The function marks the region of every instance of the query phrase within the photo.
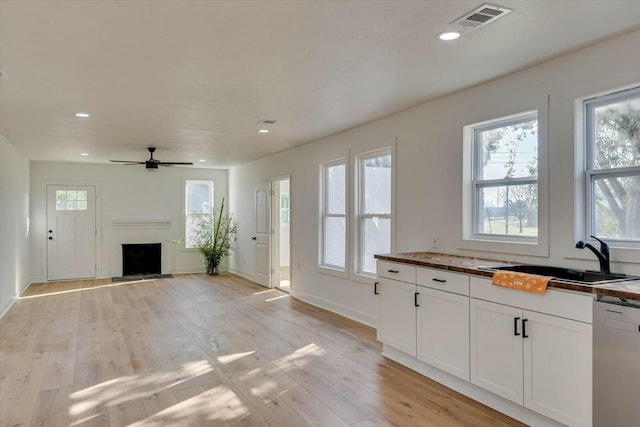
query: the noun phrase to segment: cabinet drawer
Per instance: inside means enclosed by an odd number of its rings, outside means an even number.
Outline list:
[[[470,277],[470,297],[526,309],[555,316],[567,318],[591,324],[593,317],[593,302],[595,295],[557,289],[549,289],[543,294],[538,294],[491,285],[491,279],[476,277]]]
[[[461,274],[453,273],[444,270],[424,268],[417,268],[417,285],[442,290],[463,295],[469,295],[469,276]]]
[[[415,284],[416,282],[416,267],[410,265],[379,260],[377,262],[377,276],[383,277]]]

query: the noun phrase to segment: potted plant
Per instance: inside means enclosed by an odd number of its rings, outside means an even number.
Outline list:
[[[205,259],[207,274],[211,275],[215,275],[219,274],[220,265],[223,261],[231,252],[236,241],[237,225],[229,215],[223,215],[224,207],[224,197],[219,212],[214,211],[208,214],[199,214],[193,219],[195,223],[194,232],[192,239],[192,245],[198,249]]]

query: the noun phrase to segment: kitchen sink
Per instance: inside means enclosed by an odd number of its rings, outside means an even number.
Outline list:
[[[592,285],[616,282],[636,280],[640,280],[640,277],[632,276],[621,274],[605,273],[597,271],[579,270],[559,267],[521,264],[523,265],[507,265],[480,267],[480,269],[491,271],[501,270],[548,276],[564,281],[568,281],[588,285]]]

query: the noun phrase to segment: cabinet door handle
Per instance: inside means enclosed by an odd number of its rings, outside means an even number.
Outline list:
[[[414,295],[414,305],[415,307],[419,307],[420,305],[418,303],[418,298],[419,292],[415,292]]]
[[[516,336],[520,336],[520,333],[518,331],[518,323],[520,319],[520,317],[515,317],[514,320],[514,335]]]
[[[442,283],[446,283],[446,279],[432,278],[432,281]]]
[[[379,295],[379,293],[377,289],[377,285],[380,283],[376,281],[375,283],[374,281],[374,295]]]
[[[399,270],[388,269],[387,271],[390,273],[399,273]]]
[[[523,339],[530,337],[527,335],[526,328],[526,322],[529,320],[527,319],[523,319],[522,321]]]

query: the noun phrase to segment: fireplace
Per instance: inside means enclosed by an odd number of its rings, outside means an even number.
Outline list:
[[[141,244],[122,244],[123,268],[123,276],[146,275],[161,274],[161,243],[143,243]]]

